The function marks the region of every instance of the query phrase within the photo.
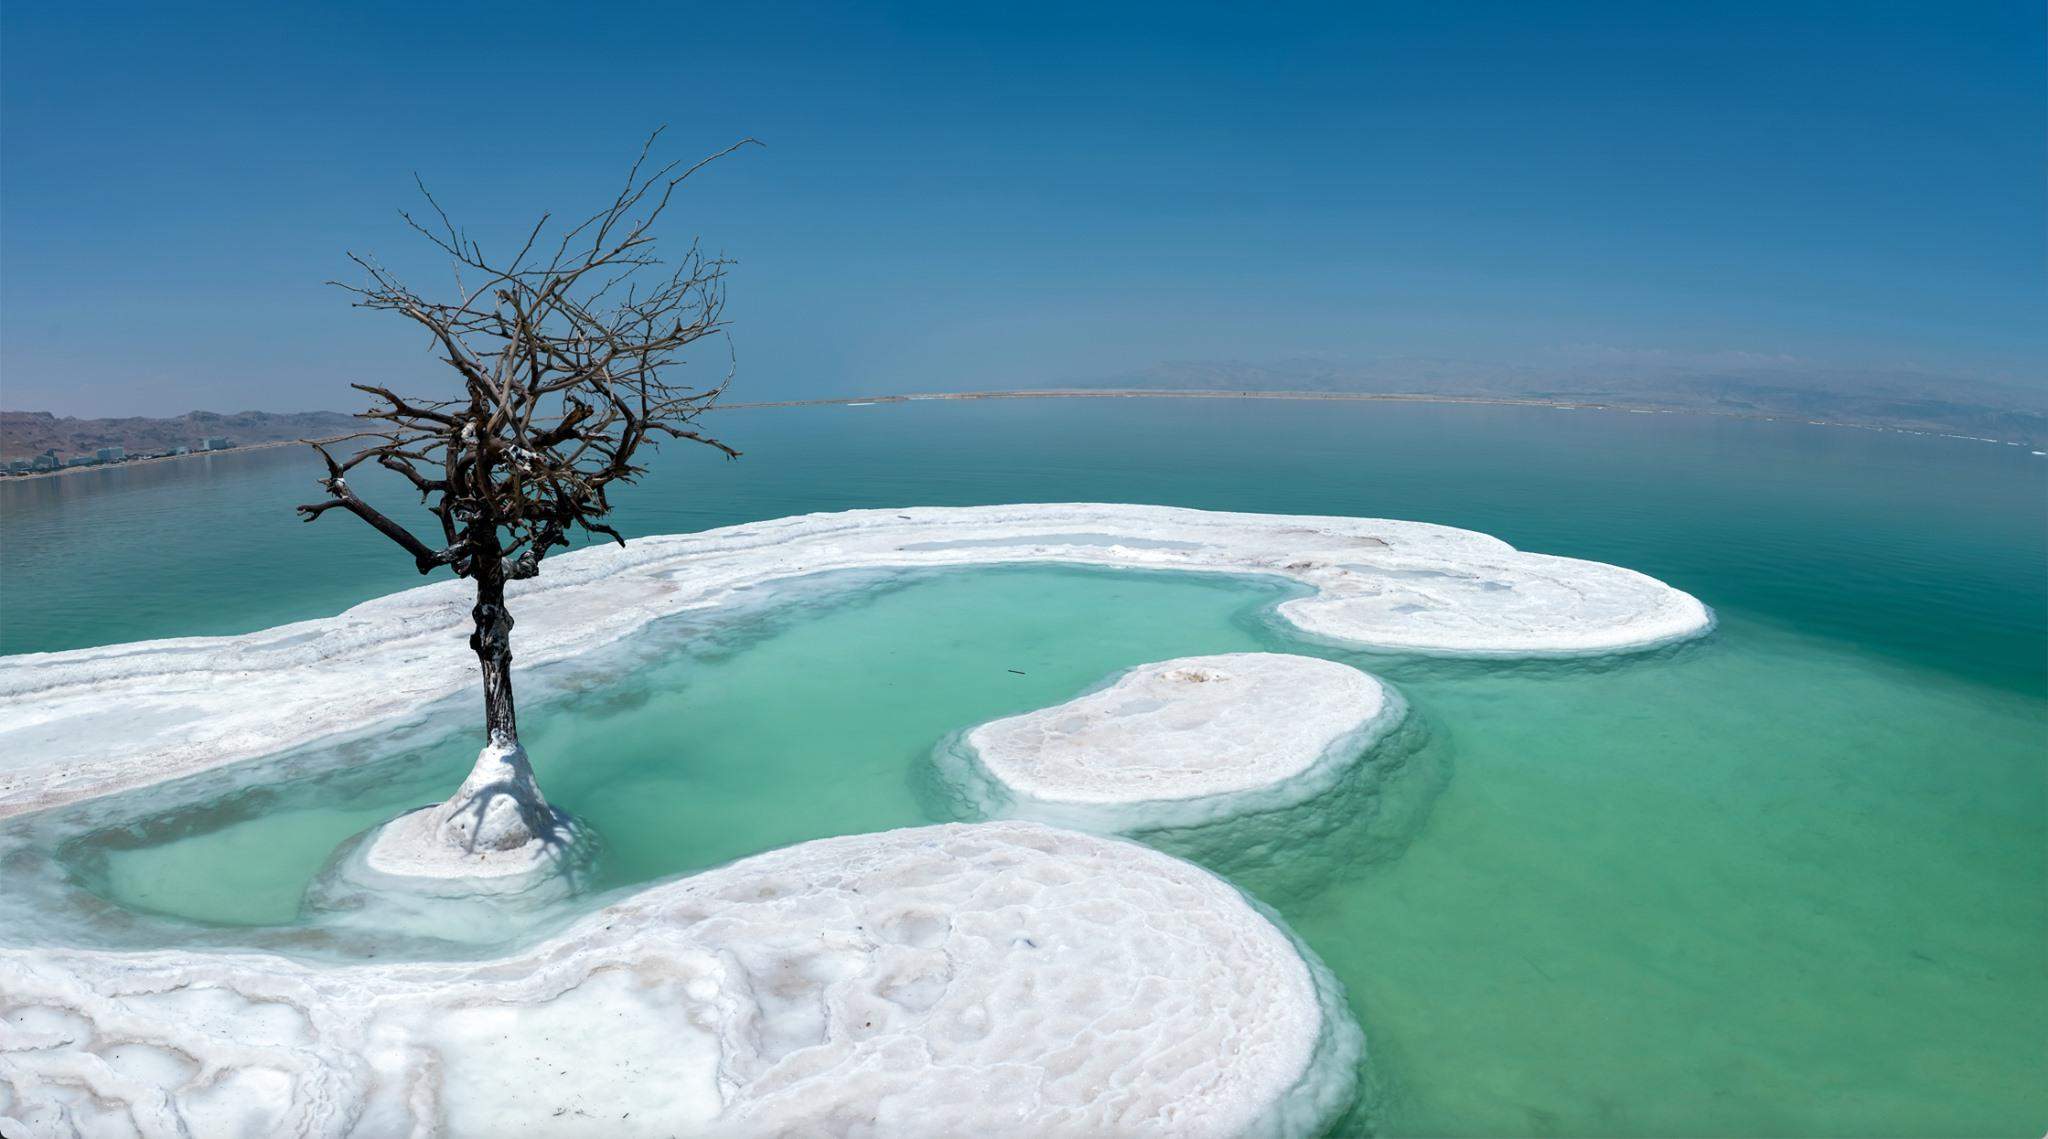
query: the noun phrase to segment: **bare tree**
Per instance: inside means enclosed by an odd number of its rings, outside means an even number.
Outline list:
[[[641,475],[645,453],[669,438],[739,453],[694,426],[732,376],[730,352],[714,383],[693,386],[674,379],[688,347],[722,334],[726,259],[704,255],[695,243],[671,265],[657,258],[652,230],[682,184],[709,163],[755,141],[750,138],[685,168],[677,162],[649,170],[656,130],[631,166],[624,187],[610,204],[553,238],[544,214],[509,260],[490,256],[457,227],[421,183],[431,218],[402,217],[454,261],[455,285],[449,300],[428,300],[371,258],[349,254],[368,279],[350,286],[357,307],[397,313],[421,327],[437,357],[456,373],[462,395],[454,398],[408,398],[378,384],[353,384],[376,401],[358,417],[376,425],[349,439],[362,445],[345,459],[314,443],[326,465],[325,500],[296,507],[308,522],[336,509],[356,515],[404,550],[423,575],[444,567],[475,584],[471,645],[482,671],[489,750],[519,754],[506,583],[538,575],[544,559],[579,530],[624,542],[608,521],[611,488]],[[359,497],[347,476],[365,462],[398,473],[415,489],[434,527],[430,540]],[[515,804],[526,819],[490,845],[516,844],[545,826],[534,804]]]

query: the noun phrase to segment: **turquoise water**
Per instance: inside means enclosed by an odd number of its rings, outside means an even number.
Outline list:
[[[1272,903],[1343,979],[1372,1043],[1376,1101],[1348,1125],[1389,1134],[2040,1134],[2048,1108],[2048,551],[2048,461],[2010,448],[1781,424],[1534,410],[1155,402],[886,407],[726,414],[722,429],[751,454],[728,466],[677,455],[624,505],[633,534],[846,506],[1087,499],[1418,518],[1482,529],[1529,548],[1629,564],[1701,595],[1722,620],[1712,638],[1678,651],[1601,664],[1478,664],[1339,654],[1295,644],[1259,617],[1278,587],[1254,581],[1032,568],[849,582],[723,629],[657,629],[616,658],[537,679],[528,740],[550,794],[604,832],[609,884],[675,873],[789,841],[943,818],[920,772],[944,731],[1065,698],[1120,666],[1173,655],[1261,647],[1335,655],[1387,676],[1415,707],[1414,753],[1372,786],[1358,820],[1256,865],[1227,848],[1192,850]],[[168,634],[233,632],[322,613],[418,580],[360,528],[290,521],[310,470],[276,452],[0,486],[0,644],[21,652]],[[476,746],[432,717],[377,768],[156,819],[69,854],[83,881],[126,906],[215,922],[292,922],[299,889],[337,841],[453,784]]]
[[[921,575],[836,575],[761,615],[709,630],[672,620],[617,651],[537,676],[547,694],[522,708],[522,733],[548,797],[592,825],[605,840],[598,889],[706,868],[761,850],[817,837],[920,825],[944,809],[925,778],[934,741],[951,730],[1067,699],[1106,674],[1152,658],[1253,646],[1258,611],[1293,592],[1276,583],[1192,575],[1117,573],[1083,568],[1001,567]],[[444,796],[476,759],[470,707],[464,702],[436,714],[417,734],[431,738],[369,779],[307,780],[298,793],[209,811],[204,823],[126,839],[104,856],[105,893],[137,908],[213,922],[262,925],[297,920],[302,892],[340,841],[399,812]]]

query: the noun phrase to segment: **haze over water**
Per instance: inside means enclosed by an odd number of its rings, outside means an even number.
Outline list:
[[[1372,1126],[1388,1134],[2035,1134],[2047,1116],[2048,920],[2048,460],[2009,447],[1786,424],[1534,409],[1151,400],[886,406],[719,414],[714,427],[749,455],[730,466],[678,450],[620,504],[628,535],[851,507],[1087,500],[1407,518],[1480,529],[1528,549],[1626,564],[1694,593],[1717,611],[1715,633],[1679,650],[1605,662],[1494,664],[1343,654],[1300,644],[1256,617],[1275,593],[1257,582],[1055,569],[965,571],[897,581],[742,626],[706,643],[673,636],[619,676],[534,706],[531,747],[550,795],[606,832],[614,882],[685,872],[789,841],[929,821],[919,767],[944,731],[1063,699],[1117,668],[1174,655],[1265,648],[1339,656],[1392,680],[1414,706],[1417,750],[1372,788],[1358,829],[1263,866],[1206,860],[1264,898],[1341,975],[1372,1045]],[[420,579],[367,528],[299,525],[288,508],[315,495],[307,457],[279,450],[0,486],[0,584],[9,594],[0,650],[26,652],[176,635],[233,633],[321,615]],[[89,885],[132,907],[208,921],[279,923],[332,843],[459,775],[473,749],[466,706],[415,760],[418,784],[357,787],[341,802],[307,792],[243,818],[232,810],[103,854]],[[301,835],[260,868],[238,853],[281,832]]]

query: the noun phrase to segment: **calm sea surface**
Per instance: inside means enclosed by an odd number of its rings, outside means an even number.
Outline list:
[[[1270,582],[1048,568],[993,568],[853,583],[704,636],[659,628],[521,709],[548,794],[606,836],[606,883],[624,885],[697,869],[778,844],[945,818],[924,767],[939,736],[982,720],[1062,700],[1121,667],[1174,655],[1267,647],[1349,659],[1395,682],[1414,706],[1413,727],[1344,799],[1345,816],[1253,861],[1226,842],[1181,848],[1269,902],[1342,978],[1371,1043],[1371,1101],[1346,1126],[1391,1134],[2040,1135],[2048,1115],[2048,460],[2011,447],[1792,424],[1516,408],[1149,400],[896,405],[720,413],[714,426],[748,455],[736,464],[673,449],[619,506],[629,536],[849,507],[1085,500],[1408,518],[1485,530],[1524,548],[1626,564],[1696,593],[1718,613],[1714,635],[1677,651],[1582,664],[1484,664],[1345,654],[1294,643],[1259,615],[1278,595]],[[0,485],[0,652],[26,653],[165,636],[236,633],[325,614],[421,580],[381,537],[339,515],[303,526],[289,508],[319,495],[306,456],[281,449]],[[384,762],[402,776],[307,785],[129,828],[121,839],[64,855],[81,884],[173,930],[295,923],[300,891],[338,841],[452,787],[476,749],[465,705]]]

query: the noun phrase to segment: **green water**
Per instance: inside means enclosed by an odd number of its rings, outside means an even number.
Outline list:
[[[761,850],[819,837],[934,822],[927,768],[934,742],[953,729],[1062,701],[1109,673],[1149,659],[1252,647],[1255,611],[1290,593],[1279,585],[1205,576],[1114,573],[1091,569],[1016,567],[890,579],[769,613],[711,637],[652,637],[673,642],[575,672],[557,694],[522,709],[522,736],[550,799],[592,825],[604,839],[597,889],[707,868]],[[411,753],[393,779],[310,783],[302,795],[222,813],[177,838],[108,852],[106,891],[126,905],[205,921],[260,925],[295,921],[305,887],[343,839],[398,812],[443,796],[474,761],[478,742],[461,715],[447,738]]]
[[[1392,1134],[2039,1135],[2048,1111],[2048,552],[2044,460],[2006,448],[1772,424],[1496,409],[1021,404],[731,415],[728,430],[752,453],[730,468],[677,459],[626,505],[640,533],[850,505],[1089,498],[1410,517],[1482,528],[1529,548],[1616,561],[1667,578],[1717,608],[1715,635],[1684,650],[1620,662],[1525,665],[1350,657],[1295,644],[1257,618],[1275,589],[1252,581],[1052,569],[968,570],[827,596],[706,636],[654,633],[632,672],[565,673],[523,713],[549,794],[605,833],[608,883],[676,873],[793,840],[924,822],[939,814],[918,774],[944,731],[1065,698],[1118,667],[1173,655],[1260,647],[1338,655],[1399,684],[1425,730],[1403,787],[1418,809],[1366,818],[1400,841],[1336,848],[1243,874],[1343,979],[1371,1040],[1378,1101],[1350,1125]],[[297,459],[251,455],[200,472],[66,476],[66,491],[0,489],[3,641],[13,652],[179,632],[224,632],[330,611],[411,578],[359,533],[280,524],[269,508],[301,494]],[[442,795],[474,755],[474,739],[429,740],[385,775],[178,817],[108,845],[95,886],[129,905],[214,921],[290,922],[300,888],[335,844],[391,810]],[[175,538],[60,572],[111,524]],[[248,506],[208,531],[193,512],[225,495]]]

